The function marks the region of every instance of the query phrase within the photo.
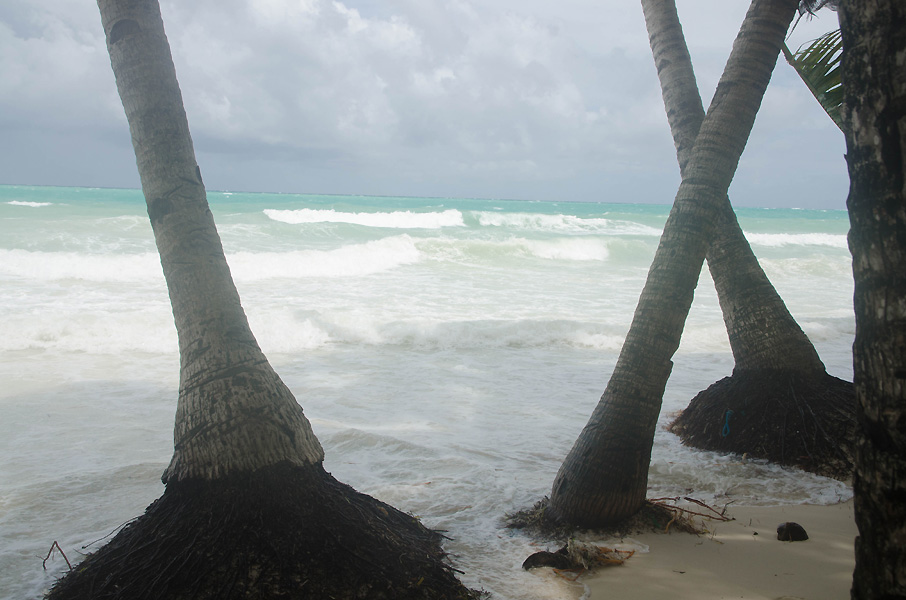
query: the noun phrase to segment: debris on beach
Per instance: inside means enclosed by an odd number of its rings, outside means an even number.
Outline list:
[[[598,567],[620,565],[624,564],[627,559],[634,555],[635,550],[620,550],[571,539],[567,545],[567,550],[570,557],[573,562],[579,564],[586,570],[591,570]]]
[[[596,535],[610,537],[623,537],[645,532],[668,533],[676,531],[698,535],[706,533],[705,529],[694,521],[695,516],[705,520],[731,520],[725,513],[726,507],[721,511],[702,502],[688,497],[648,499],[639,511],[634,515],[593,531]],[[546,518],[546,510],[550,499],[545,497],[530,508],[505,514],[505,524],[507,528],[521,530],[533,536],[564,543],[578,532],[590,533],[586,530],[571,526]],[[694,510],[679,505],[680,500],[697,505],[706,511]]]
[[[570,571],[580,574],[604,566],[612,566],[621,565],[634,554],[636,550],[621,550],[574,539],[570,539],[567,544],[555,552],[543,551],[532,554],[524,562],[522,566],[525,570],[541,567],[553,567],[557,572],[564,571]]]
[[[777,526],[777,539],[781,541],[804,541],[810,539],[806,531],[800,524],[793,522],[785,522]]]
[[[672,525],[676,524],[675,529],[690,533],[701,534],[707,531],[704,525],[705,520],[718,521],[730,521],[735,519],[726,515],[726,505],[721,511],[701,501],[687,496],[677,497],[652,498],[646,501],[652,505],[669,511],[674,515],[663,530],[668,534]],[[680,505],[680,501],[700,507],[695,510]],[[695,517],[699,517],[702,522],[701,526],[695,524]]]
[[[569,569],[574,566],[569,556],[566,545],[555,552],[545,551],[537,552],[531,555],[523,562],[522,567],[525,571],[541,567],[550,567],[556,569]]]

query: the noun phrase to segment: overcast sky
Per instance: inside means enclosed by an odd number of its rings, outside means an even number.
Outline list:
[[[209,190],[491,198],[545,200],[671,203],[680,180],[639,3],[634,0],[211,0],[160,0],[201,170]],[[127,126],[112,76],[96,4],[89,0],[1,0],[0,5],[0,183],[116,187],[139,187]],[[843,137],[781,57],[730,193],[734,205],[844,209],[848,183]],[[749,3],[744,0],[676,0],[706,107]],[[792,48],[838,26],[835,13],[823,11],[818,19],[801,22],[788,43]]]

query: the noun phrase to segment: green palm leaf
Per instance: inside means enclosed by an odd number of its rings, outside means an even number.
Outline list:
[[[804,44],[793,54],[784,43],[783,50],[784,56],[797,72],[823,108],[839,128],[843,129],[841,110],[843,99],[843,92],[840,67],[842,50],[842,37],[839,29],[830,32],[815,40]]]

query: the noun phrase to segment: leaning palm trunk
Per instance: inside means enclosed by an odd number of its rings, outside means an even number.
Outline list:
[[[656,425],[664,390],[705,257],[716,229],[727,192],[752,127],[785,34],[797,6],[796,0],[754,0],[733,46],[733,50],[697,138],[618,361],[603,396],[560,469],[553,484],[547,515],[551,519],[591,528],[637,513],[645,501],[648,469]]]
[[[196,477],[210,479],[235,471],[249,471],[284,461],[301,466],[321,463],[324,455],[299,404],[272,369],[257,344],[240,303],[208,205],[163,27],[150,28],[149,16],[125,2],[99,1],[113,69],[128,121],[147,207],[167,284],[179,342],[180,360],[180,383],[172,461],[163,478],[164,482]]]
[[[169,292],[179,341],[181,375],[172,460],[163,477],[167,486],[163,496],[108,543],[60,581],[50,593],[50,598],[269,598],[366,597],[391,598],[465,597],[470,595],[444,563],[438,535],[424,528],[417,520],[335,481],[322,467],[323,451],[299,405],[269,364],[251,332],[230,274],[205,194],[157,1],[98,0],[111,63],[129,124],[144,194]]]
[[[728,198],[721,202],[720,221],[706,257],[722,310],[735,363],[733,375],[718,382],[696,396],[670,428],[688,444],[705,449],[739,452],[840,477],[848,477],[852,471],[851,446],[855,423],[852,410],[853,391],[849,383],[828,375],[812,343],[800,328],[760,266],[738,224]],[[691,62],[673,0],[641,0],[680,169],[683,175],[704,116]]]
[[[906,397],[906,186],[906,72],[902,63],[906,52],[906,4],[900,0],[843,0],[839,15],[843,39],[844,122],[847,130],[847,160],[851,184],[847,202],[851,225],[849,242],[853,257],[855,318],[854,369],[859,430],[854,481],[855,518],[860,536],[856,540],[852,600],[906,599]]]
[[[707,256],[709,266],[717,291],[737,369],[779,369],[824,370],[824,366],[813,346],[791,315],[760,266],[740,228],[728,199],[720,203],[720,222]],[[667,115],[676,148],[681,175],[684,175],[697,136],[705,116],[675,5],[675,0],[642,0],[654,61],[657,68]]]

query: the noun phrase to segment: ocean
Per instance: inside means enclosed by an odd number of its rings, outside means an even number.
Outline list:
[[[538,549],[532,539],[502,527],[503,516],[546,496],[559,466],[603,392],[625,336],[670,207],[660,205],[209,192],[209,200],[242,301],[260,345],[305,410],[326,452],[325,468],[338,479],[414,515],[451,538],[445,545],[466,583],[502,599],[573,599],[582,595],[582,585],[545,573],[521,571],[521,561]],[[170,459],[178,380],[178,352],[168,298],[141,191],[0,185],[0,599],[37,599],[67,565],[58,551],[42,564],[55,541],[73,563],[162,494],[159,477]],[[738,219],[761,264],[833,375],[851,380],[854,325],[846,211],[739,208]],[[672,434],[658,430],[649,477],[650,496],[688,495],[712,504],[832,503],[852,497],[851,488],[839,482],[767,464],[685,448]],[[733,362],[713,286],[705,268],[665,395],[661,426],[699,391],[731,373]]]

